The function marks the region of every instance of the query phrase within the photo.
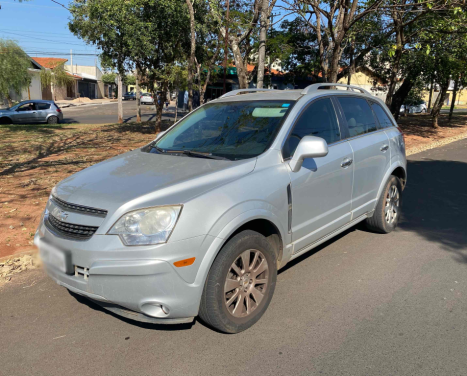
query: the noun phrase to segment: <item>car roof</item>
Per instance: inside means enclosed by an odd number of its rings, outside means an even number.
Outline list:
[[[18,104],[25,103],[43,103],[54,104],[54,101],[50,100],[38,100],[32,99],[34,100],[25,100],[18,103]]]

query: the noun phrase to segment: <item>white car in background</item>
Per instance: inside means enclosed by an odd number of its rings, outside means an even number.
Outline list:
[[[408,102],[403,104],[400,109],[400,113],[404,113],[406,111],[406,107],[408,113],[426,113],[427,111],[427,107],[426,102],[419,100],[421,101]]]
[[[141,96],[141,104],[145,104],[154,105],[154,99],[152,95],[153,94],[148,93],[142,93]]]

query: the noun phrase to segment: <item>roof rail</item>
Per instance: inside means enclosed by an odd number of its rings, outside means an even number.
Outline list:
[[[268,91],[272,91],[275,89],[266,89],[254,88],[252,89],[240,89],[231,91],[224,94],[220,97],[218,98],[223,98],[231,96],[234,96],[241,93],[251,92]]]
[[[341,84],[337,83],[316,83],[306,87],[301,93],[303,95],[309,94],[318,90],[321,90],[325,88],[335,86],[348,88],[346,90],[359,91],[364,94],[371,95],[368,91],[360,87],[352,85]]]

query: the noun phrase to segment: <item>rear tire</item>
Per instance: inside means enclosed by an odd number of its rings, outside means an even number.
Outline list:
[[[274,292],[277,275],[276,254],[270,242],[262,235],[254,231],[246,230],[236,235],[226,243],[212,265],[206,281],[200,304],[199,316],[204,323],[217,330],[226,333],[238,333],[247,329],[256,323],[262,316],[268,307]]]
[[[58,117],[54,116],[52,116],[48,118],[47,121],[48,124],[58,124],[59,120],[58,122]]]
[[[366,219],[366,226],[372,231],[379,233],[390,233],[396,228],[401,214],[401,203],[402,185],[398,177],[392,175],[388,180],[384,188],[373,215],[372,217]]]

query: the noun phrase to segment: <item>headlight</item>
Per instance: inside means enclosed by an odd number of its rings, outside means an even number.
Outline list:
[[[107,234],[112,234],[119,235],[122,241],[126,245],[152,245],[161,243],[165,243],[168,239],[174,228],[182,208],[181,206],[165,206],[136,210],[123,215],[112,227]]]

